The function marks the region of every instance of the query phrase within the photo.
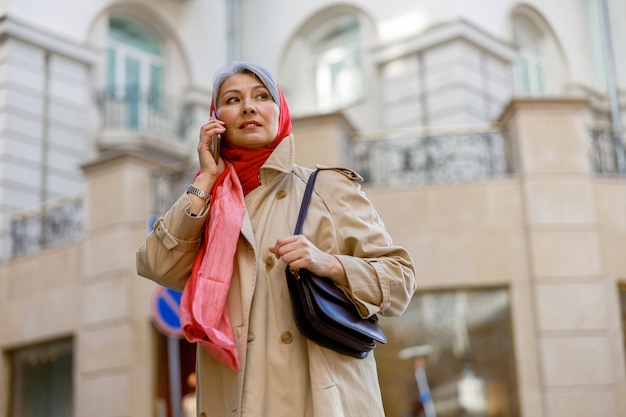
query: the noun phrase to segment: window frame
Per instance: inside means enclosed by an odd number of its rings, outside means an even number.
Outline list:
[[[537,96],[546,94],[545,74],[546,72],[546,60],[544,54],[544,35],[538,25],[528,15],[521,13],[516,13],[512,16],[513,34],[513,39],[517,46],[518,50],[518,55],[513,67],[516,94],[521,95]],[[520,31],[525,31],[524,36],[520,36]]]
[[[65,391],[68,395],[63,402],[68,412],[57,416],[52,414],[52,410],[43,410],[48,417],[68,417],[73,415],[74,399],[74,350],[72,337],[40,344],[22,347],[11,351],[9,357],[11,371],[10,375],[11,381],[10,404],[9,417],[36,417],[25,409],[26,405],[32,405],[31,398],[22,397],[23,391],[27,390],[23,365],[27,363],[32,367],[43,365],[50,371],[50,365],[63,356],[69,355],[69,366],[62,378],[70,382],[68,390],[59,390],[58,382],[50,381],[44,386],[49,394],[46,398],[53,397],[58,400]],[[41,401],[41,396],[37,394],[37,399]],[[43,382],[38,377],[37,382]],[[53,378],[59,377],[55,374]]]
[[[163,47],[163,40],[155,30],[136,19],[125,17],[111,16],[108,20],[107,34],[105,88],[107,99],[112,100],[125,108],[126,127],[132,130],[139,130],[146,126],[153,112],[161,110],[164,106],[165,76],[164,58],[162,53]],[[134,29],[142,32],[145,36],[154,40],[156,46],[144,48],[117,38],[112,31],[112,23],[116,20],[127,22]],[[130,75],[134,75],[138,82],[129,85],[128,79]],[[136,65],[135,72],[128,65]]]

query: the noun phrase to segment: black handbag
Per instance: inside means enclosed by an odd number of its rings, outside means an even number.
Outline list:
[[[357,358],[365,358],[371,350],[375,348],[377,343],[386,343],[386,337],[378,324],[376,315],[366,319],[361,318],[356,307],[343,292],[331,279],[317,276],[304,269],[293,271],[287,265],[286,272],[287,283],[290,294],[292,311],[295,323],[302,335],[324,347],[331,349],[337,352]],[[311,175],[307,183],[294,234],[300,234],[309,204],[317,175],[319,171],[315,170]]]

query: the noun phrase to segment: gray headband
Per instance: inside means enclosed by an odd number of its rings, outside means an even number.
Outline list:
[[[216,73],[213,84],[213,101],[217,106],[217,95],[223,83],[231,76],[235,74],[250,72],[257,76],[268,90],[276,104],[280,107],[280,98],[278,86],[272,74],[265,68],[255,63],[244,61],[236,61],[231,64],[222,68]]]

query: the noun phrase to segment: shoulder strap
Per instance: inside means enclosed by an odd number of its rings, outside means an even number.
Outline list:
[[[307,184],[301,205],[295,229],[294,234],[296,235],[301,234],[303,225],[311,198],[312,193],[316,179],[316,177],[319,171],[315,169],[311,174],[307,182]]]

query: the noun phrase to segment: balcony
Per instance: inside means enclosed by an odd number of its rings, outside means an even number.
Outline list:
[[[589,129],[590,149],[590,155],[593,172],[599,176],[626,176],[623,163],[624,159],[624,150],[623,141],[626,136],[626,130],[620,133],[608,127],[592,127]],[[620,171],[620,164],[622,168]]]
[[[21,211],[14,214],[11,220],[11,257],[17,257],[32,253],[80,239],[83,235],[84,203],[82,196],[66,198],[48,202],[34,209]]]
[[[363,132],[357,134],[349,146],[349,154],[350,166],[362,175],[367,183],[378,186],[405,186],[482,180],[506,176],[512,172],[512,166],[503,133],[497,124],[453,129],[412,129],[393,131]]]
[[[413,186],[423,184],[445,183],[463,181],[473,181],[504,177],[512,172],[510,160],[502,132],[496,124],[469,128],[430,130],[410,130],[363,132],[357,133],[347,145],[348,165],[362,175],[368,184],[380,186]],[[178,171],[156,172],[152,179],[152,209],[154,214],[163,214],[180,195],[188,183],[192,181],[196,168],[186,167]]]
[[[161,170],[154,172],[151,179],[152,200],[151,204],[152,210],[152,214],[157,215],[161,215],[165,213],[184,191],[189,183],[192,183],[198,167],[185,166],[178,170],[169,171]]]
[[[99,150],[111,149],[120,146],[137,145],[148,149],[155,148],[168,151],[179,157],[188,153],[185,141],[192,118],[190,107],[176,99],[159,94],[136,94],[114,95],[104,91],[98,97],[97,101],[100,113],[101,123],[101,131],[95,140]]]

